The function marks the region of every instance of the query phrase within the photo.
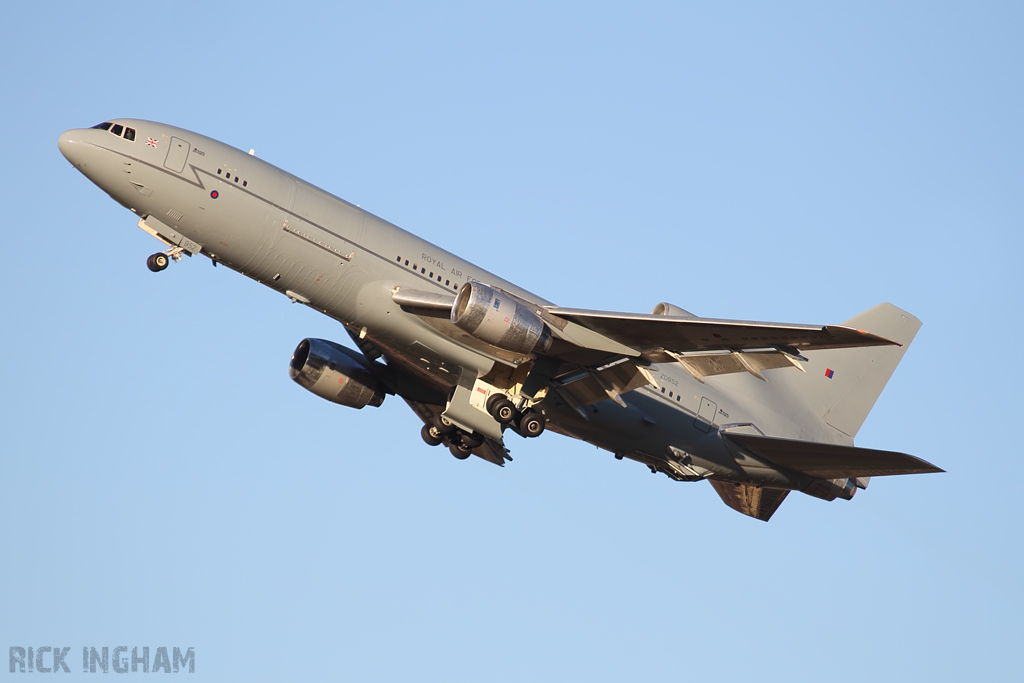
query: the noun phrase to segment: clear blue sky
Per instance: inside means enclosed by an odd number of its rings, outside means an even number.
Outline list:
[[[1020,383],[1016,347],[1021,337],[1024,11],[1019,3],[488,3],[41,3],[15,3],[4,10],[2,199],[4,210],[0,512],[6,540],[0,559],[0,657],[13,646],[69,645],[72,676],[81,677],[81,646],[196,647],[197,681],[312,680],[392,681],[1009,680],[1020,674],[1011,654],[1022,642]],[[71,167],[56,150],[59,132],[123,115],[174,123],[245,149],[563,305],[644,312],[666,300],[705,316],[815,323],[836,323],[885,300],[920,316],[925,325],[858,437],[858,445],[911,452],[948,470],[948,474],[877,479],[850,503],[792,496],[767,525],[734,513],[704,484],[678,484],[558,435],[510,443],[515,461],[503,469],[422,445],[418,421],[400,400],[358,412],[328,404],[289,381],[285,366],[296,343],[307,335],[346,341],[341,327],[232,272],[196,258],[154,276],[143,262],[159,246],[118,206]]]

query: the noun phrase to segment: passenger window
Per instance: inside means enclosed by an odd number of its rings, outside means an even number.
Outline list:
[[[243,187],[247,186],[247,181],[243,181],[242,183]]]
[[[134,128],[126,127],[123,137],[127,140],[131,141],[135,141],[135,134],[136,132]]]
[[[123,126],[120,124],[114,124],[110,130],[112,134],[117,136],[121,136],[123,131]]]
[[[222,173],[222,169],[218,169],[217,172],[218,175],[221,175]]]
[[[239,181],[239,179],[237,176],[234,178],[234,182],[236,182],[236,185]]]
[[[108,132],[113,124],[109,122],[103,122],[105,123],[98,124],[92,127],[94,129],[107,130]]]

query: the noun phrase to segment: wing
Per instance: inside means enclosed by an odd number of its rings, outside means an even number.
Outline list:
[[[545,323],[555,341],[544,354],[561,362],[558,374],[563,383],[576,383],[574,398],[584,406],[590,399],[612,397],[653,380],[648,375],[638,380],[637,373],[644,374],[644,367],[652,363],[678,363],[700,382],[707,376],[731,373],[747,372],[766,382],[763,370],[788,367],[803,369],[800,362],[808,360],[800,353],[809,350],[898,345],[895,341],[866,331],[843,325],[807,325],[701,318],[689,315],[635,314],[536,305],[510,293],[503,293],[531,311]],[[392,296],[404,309],[436,321],[451,317],[455,296],[400,288]],[[625,359],[634,359],[632,370],[623,374],[624,367],[613,373],[623,381],[614,382],[607,372],[593,370],[612,365]],[[571,377],[574,370],[585,370],[587,377]],[[655,311],[672,310],[662,304]]]
[[[583,327],[643,353],[648,353],[662,349],[682,353],[717,351],[743,351],[773,348],[798,351],[883,345],[899,345],[893,341],[865,331],[839,325],[802,325],[747,321],[738,321],[691,317],[607,312],[555,307],[544,307],[548,314]]]

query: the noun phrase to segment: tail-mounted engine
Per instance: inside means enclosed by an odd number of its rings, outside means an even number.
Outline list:
[[[289,374],[294,381],[315,394],[332,402],[359,409],[368,405],[381,406],[386,394],[380,383],[367,368],[363,359],[358,353],[329,341],[320,339],[304,339],[297,347],[290,361]]]
[[[856,479],[850,478],[843,478],[839,479],[816,479],[809,485],[803,489],[804,493],[827,501],[831,501],[837,498],[841,498],[845,500],[851,500],[854,496],[857,490],[857,486]]]
[[[545,353],[552,343],[552,335],[546,324],[535,313],[516,301],[513,297],[478,282],[466,282],[459,291],[451,311],[451,320],[456,326],[474,336],[499,348],[517,353]]]

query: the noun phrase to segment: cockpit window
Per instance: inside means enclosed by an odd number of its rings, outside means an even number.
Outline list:
[[[134,128],[124,126],[120,124],[115,124],[111,122],[105,122],[91,127],[95,129],[105,130],[116,136],[121,137],[129,141],[135,141],[136,131]]]

